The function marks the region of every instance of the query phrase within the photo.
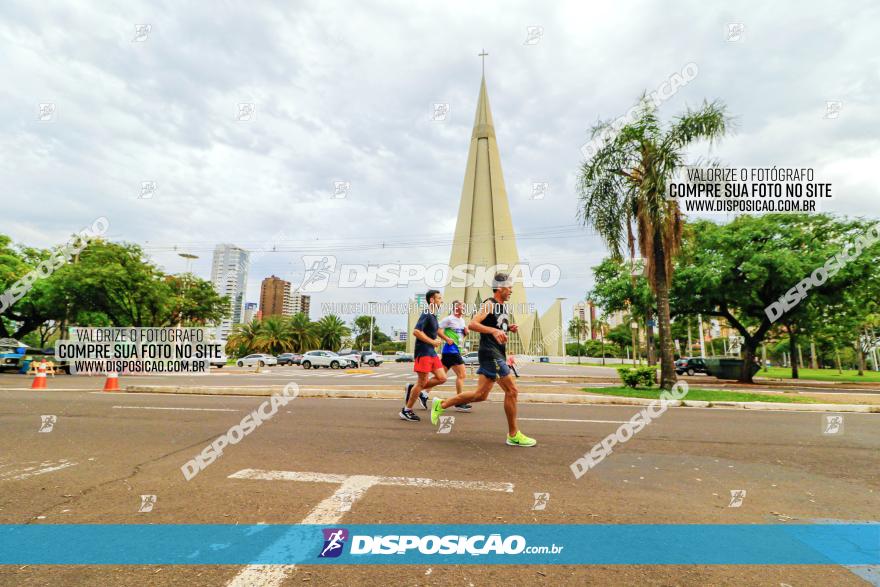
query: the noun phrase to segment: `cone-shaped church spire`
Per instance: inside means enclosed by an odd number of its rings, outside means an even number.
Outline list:
[[[452,267],[468,264],[488,269],[501,263],[513,267],[519,260],[489,100],[485,77],[482,77],[462,190],[458,215],[450,261]],[[444,297],[448,302],[458,298],[468,304],[473,304],[477,298],[486,299],[492,295],[491,288],[488,284],[476,288],[454,281],[444,291]],[[522,284],[516,284],[511,300],[511,304],[525,304],[526,299]]]

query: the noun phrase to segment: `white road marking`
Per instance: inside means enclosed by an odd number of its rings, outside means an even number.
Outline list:
[[[241,411],[234,409],[212,408],[200,408],[178,407],[165,407],[143,406],[121,406],[117,405],[111,407],[115,409],[134,409],[157,410],[167,410],[190,411],[201,411],[224,412],[236,412]]]
[[[364,475],[343,475],[312,472],[276,471],[245,469],[228,476],[234,479],[284,480],[310,482],[318,482],[340,484],[339,488],[330,496],[313,508],[301,523],[327,525],[337,523],[356,501],[360,500],[372,486],[382,485],[446,488],[513,492],[514,484],[477,481],[457,481],[402,477],[384,477]],[[295,565],[248,565],[228,583],[226,587],[275,587],[281,585],[290,573],[295,569]]]
[[[629,421],[600,420],[586,419],[565,419],[543,418],[537,418],[519,417],[518,420],[538,421],[561,422],[572,422],[595,423],[611,423],[622,424]]]
[[[65,459],[61,459],[57,461],[49,461],[38,463],[33,466],[13,469],[0,473],[0,480],[11,480],[16,481],[56,471],[76,465],[78,463]],[[3,465],[4,468],[11,465]],[[31,463],[22,463],[26,465]]]

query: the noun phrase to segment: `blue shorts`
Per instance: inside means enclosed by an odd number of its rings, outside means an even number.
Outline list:
[[[479,369],[475,372],[479,375],[484,375],[492,379],[496,379],[505,377],[511,374],[510,368],[507,364],[505,359],[499,358],[492,359],[479,360]]]

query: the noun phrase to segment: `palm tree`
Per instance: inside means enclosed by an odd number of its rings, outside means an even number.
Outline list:
[[[686,150],[694,142],[705,140],[712,142],[726,135],[731,125],[721,102],[705,103],[697,110],[688,110],[672,122],[668,129],[663,130],[654,105],[643,96],[634,120],[624,125],[614,134],[611,122],[601,122],[592,129],[593,138],[606,135],[601,146],[591,159],[583,163],[579,171],[578,188],[581,205],[578,215],[580,220],[594,229],[605,242],[614,258],[622,259],[622,251],[625,243],[631,257],[635,257],[635,241],[645,261],[645,272],[657,301],[661,360],[661,389],[670,389],[675,379],[670,319],[669,290],[673,268],[673,260],[680,248],[683,219],[677,202],[666,199],[667,183],[676,172],[684,166]]]
[[[257,337],[256,341],[258,346],[261,351],[272,354],[277,354],[293,350],[293,343],[289,325],[288,318],[283,316],[269,316],[262,320],[262,327]]]
[[[576,338],[578,347],[578,364],[582,363],[581,362],[582,348],[580,342],[582,336],[588,333],[589,328],[586,320],[579,317],[574,317],[569,323],[569,335]]]
[[[320,343],[321,348],[334,351],[340,348],[344,338],[348,337],[351,333],[350,329],[346,326],[345,322],[337,316],[331,314],[324,317],[316,323],[316,335]]]
[[[260,320],[256,319],[249,323],[236,324],[233,329],[227,341],[226,349],[226,353],[236,356],[249,353],[258,349],[259,345],[258,341],[261,333],[262,327]]]
[[[604,341],[605,334],[608,328],[608,324],[604,317],[600,318],[593,322],[593,328],[598,331],[599,334],[602,352],[602,365],[606,365],[605,356],[605,339]]]
[[[302,313],[298,313],[290,318],[289,325],[289,329],[294,352],[305,352],[318,346],[319,340],[315,333],[315,323],[312,323],[306,315]]]

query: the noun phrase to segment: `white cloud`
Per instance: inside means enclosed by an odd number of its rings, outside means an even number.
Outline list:
[[[488,86],[515,228],[522,233],[576,222],[575,174],[590,125],[625,113],[643,89],[652,89],[691,60],[699,64],[700,75],[661,110],[667,117],[706,98],[724,100],[738,120],[738,134],[723,142],[714,153],[733,165],[813,167],[835,184],[835,197],[824,209],[880,217],[880,198],[870,170],[878,163],[878,44],[873,26],[879,11],[871,2],[857,2],[840,11],[818,2],[779,6],[755,2],[738,4],[734,13],[695,2],[673,4],[619,3],[614,5],[450,2],[428,6],[402,2],[336,4],[315,2],[182,5],[128,2],[106,9],[82,4],[44,8],[18,1],[0,7],[0,63],[8,77],[0,93],[0,174],[6,194],[3,232],[35,246],[56,243],[101,214],[111,219],[111,237],[142,243],[172,272],[184,267],[169,246],[177,245],[201,255],[195,270],[207,277],[212,247],[220,241],[255,247],[280,231],[300,243],[344,242],[362,245],[337,254],[341,262],[447,262],[450,246],[378,248],[378,243],[451,233],[457,209],[480,76],[479,51],[485,47]],[[559,260],[564,280],[555,291],[535,291],[529,298],[543,308],[556,297],[581,298],[592,284],[588,268],[602,257],[602,243],[586,232],[574,239],[520,240],[520,255],[535,263]],[[273,274],[296,280],[302,273],[300,255],[295,251],[265,254],[251,269],[248,300],[258,299],[260,278]],[[441,124],[428,120],[433,102],[450,102],[450,120]],[[36,122],[37,104],[55,102],[57,121]],[[255,121],[236,122],[237,103],[255,103]],[[141,181],[156,180],[160,191],[150,200],[137,199]],[[728,22],[744,23],[743,41],[731,44],[725,37]],[[349,198],[330,199],[335,179],[352,182]],[[550,183],[546,200],[529,200],[531,181]],[[359,292],[361,299],[404,299],[403,291]],[[826,100],[843,101],[839,119],[822,119]],[[539,43],[526,46],[526,26],[544,27]],[[132,42],[136,23],[152,25],[145,42]],[[380,325],[403,325],[402,320],[385,317]]]

